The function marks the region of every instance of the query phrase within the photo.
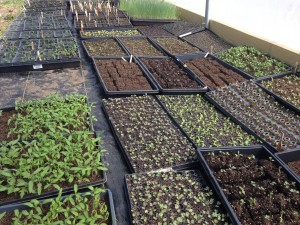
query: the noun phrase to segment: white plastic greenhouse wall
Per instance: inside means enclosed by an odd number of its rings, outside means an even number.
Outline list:
[[[300,54],[300,0],[210,0],[209,11],[209,19],[211,19],[225,24],[231,27],[235,28],[271,42],[276,43],[282,46]],[[205,15],[205,6],[206,0],[166,0],[173,3],[180,7],[203,16]]]

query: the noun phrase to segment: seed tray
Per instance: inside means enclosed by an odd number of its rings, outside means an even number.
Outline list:
[[[292,149],[299,147],[299,131],[296,126],[299,126],[299,115],[280,104],[271,96],[266,93],[251,81],[247,81],[237,84],[232,84],[215,91],[207,93],[207,98],[221,110],[232,118],[235,118],[237,122],[243,126],[247,126],[252,133],[261,136],[260,140],[264,139],[264,143],[271,149],[282,151]]]
[[[33,199],[41,199],[50,197],[58,194],[58,190],[52,190],[54,191],[50,191],[46,192],[40,194],[42,195],[34,194],[32,194],[24,197],[22,198],[14,199],[10,200],[0,201],[0,206],[9,205],[18,203],[32,200]],[[106,172],[102,170],[101,172],[100,170],[100,174],[103,178],[102,179],[87,183],[81,184],[78,185],[78,190],[81,190],[86,188],[90,186],[94,186],[97,187],[102,185],[107,182],[107,177]],[[72,192],[73,191],[73,187],[67,187],[62,189],[63,194],[67,194]],[[98,135],[95,131],[94,133],[94,137],[97,137]],[[98,150],[101,151],[100,146],[99,144],[98,146]],[[103,157],[101,157],[101,161],[103,164]]]
[[[292,169],[288,166],[288,163],[298,161],[300,161],[300,149],[295,149],[297,150],[291,150],[289,151],[276,153],[275,155],[278,159],[278,161],[283,162],[281,163],[287,167],[287,168],[295,178],[296,179],[300,182],[300,175],[299,175]]]
[[[80,30],[81,30],[81,22],[83,26],[83,30],[96,30],[106,28],[131,28],[133,27],[128,18],[121,18],[118,20],[115,19],[113,20],[108,21],[105,17],[101,18],[97,18],[91,19],[89,22],[89,19],[85,17],[82,20],[80,19],[79,18],[77,22],[76,16],[74,19],[74,25],[75,29]]]
[[[149,26],[136,26],[145,36],[149,36],[149,37],[153,36],[157,37],[162,36],[174,36],[174,35],[168,32],[163,29],[158,25],[151,25]]]
[[[123,48],[127,49],[128,52],[132,55],[136,56],[141,57],[145,56],[146,57],[165,56],[166,55],[157,44],[153,42],[147,37],[119,37],[118,39],[120,42]],[[156,53],[145,55],[147,54],[135,54],[134,49],[135,46],[138,50],[136,51],[139,51],[139,49],[143,49],[144,52],[146,50],[155,52]],[[141,46],[137,46],[134,42],[140,40],[147,42],[144,44],[146,45]],[[126,41],[130,41],[132,43],[131,47],[127,42],[126,44]]]
[[[73,37],[73,36],[70,30],[35,30],[33,31],[14,31],[8,32],[3,35],[3,37],[9,40],[22,39],[33,39],[52,38],[62,38]]]
[[[188,134],[171,114],[168,109],[160,99],[156,96],[155,97],[157,101],[163,109],[167,114],[172,121],[181,131],[195,147],[199,148],[195,142],[191,139],[189,134]],[[205,97],[205,93],[204,92],[202,93],[197,93]],[[249,134],[247,130],[243,129],[243,127],[242,126],[242,130]],[[227,147],[229,148],[234,146],[221,146],[223,147]],[[215,108],[216,111],[219,111],[218,108]],[[177,96],[177,94],[174,94],[174,96]],[[234,123],[233,121],[230,122]],[[222,112],[221,112],[222,114],[224,113]],[[173,95],[168,95],[171,96]]]
[[[28,39],[12,40],[0,41],[0,67],[2,72],[26,71],[43,70],[56,69],[76,67],[80,67],[80,55],[76,41],[74,38],[54,38],[50,39]]]
[[[185,67],[188,71],[196,77],[198,77],[202,82],[202,83],[206,84],[202,78],[198,76],[197,75],[192,69],[187,66],[185,62],[189,60],[200,58],[208,58],[212,59],[220,64],[226,68],[238,74],[243,78],[247,79],[248,80],[253,78],[246,73],[245,73],[233,67],[229,64],[221,60],[213,55],[205,53],[201,53],[197,54],[181,55],[175,56],[181,65]],[[209,90],[210,90],[214,89],[208,85],[207,85]],[[207,73],[203,73],[206,75],[207,75]],[[215,73],[214,71],[213,73]]]
[[[80,37],[82,40],[89,39],[99,38],[104,37],[104,38],[111,37],[133,37],[137,36],[138,37],[143,35],[141,31],[137,29],[131,28],[121,28],[121,27],[116,29],[112,28],[106,28],[95,30],[86,31],[82,32],[81,30],[79,33]],[[109,33],[110,32],[114,32],[115,30],[116,34],[112,35],[106,35],[92,36],[87,36],[83,34],[86,32],[95,33],[95,35],[97,35],[98,32],[105,32]],[[128,36],[122,35],[118,35],[118,32],[124,32],[129,31],[134,31],[138,33],[140,34],[138,35]]]
[[[169,57],[144,57],[142,58],[138,57],[137,60],[143,67],[147,73],[151,76],[151,78],[156,86],[160,89],[161,93],[166,94],[175,94],[173,93],[179,94],[183,94],[200,93],[207,92],[207,89],[200,79],[192,74],[184,67],[181,65],[177,63],[177,61]],[[149,70],[146,65],[142,62],[142,59],[157,60],[172,60],[178,67],[178,69],[183,71],[187,77],[187,78],[191,80],[199,85],[199,89],[195,88],[189,88],[191,89],[185,88],[180,89],[178,88],[163,88],[162,86],[154,76]]]
[[[126,153],[125,148],[121,141],[121,140],[115,129],[115,128],[112,122],[104,105],[105,104],[102,104],[102,108],[105,116],[109,124],[111,130],[113,134],[115,140],[126,162],[131,173],[136,173],[136,172],[133,167],[127,152]],[[190,163],[186,163],[179,165],[173,166],[170,168],[162,168],[159,170],[170,169],[179,171],[194,168],[197,164],[197,162],[188,162]],[[191,145],[196,149],[196,147],[185,134],[181,132],[184,137],[185,138],[186,138]],[[176,128],[178,128],[180,132],[182,130],[175,124],[174,124]],[[168,117],[172,122],[173,124],[173,120],[167,115]]]
[[[173,23],[178,21],[180,20],[172,19],[148,19],[132,18],[131,16],[130,20],[132,24],[132,25],[137,26],[142,26],[157,25],[161,25]]]
[[[94,133],[95,132],[94,127],[94,125],[91,115],[88,114],[87,116],[89,123],[89,131]],[[15,107],[6,107],[4,108],[0,108],[0,111],[5,112],[16,111],[18,114],[18,110],[17,112]],[[22,136],[20,142],[27,141],[31,141],[35,139],[32,139],[22,140]],[[86,104],[89,105],[89,104],[86,100]],[[67,136],[70,134],[65,134],[65,136]],[[0,140],[0,144],[1,146],[1,142]],[[74,132],[76,132],[75,130]]]
[[[294,111],[298,113],[299,116],[300,114],[300,108],[298,107],[286,100],[278,94],[275,93],[264,86],[263,86],[262,82],[285,77],[293,74],[290,72],[286,73],[284,73],[276,75],[273,75],[257,79],[255,79],[255,83],[267,93],[272,96],[281,103],[285,106]],[[296,74],[296,76],[300,77],[300,74]]]
[[[42,0],[27,0],[24,6],[26,10],[35,10],[40,8],[41,9],[49,10],[53,8],[66,8],[66,5],[64,0],[58,0],[46,1],[46,2]]]
[[[229,117],[233,121],[237,124],[241,126],[246,132],[252,135],[263,143],[268,149],[274,153],[278,151],[271,145],[263,139],[260,137],[251,129],[243,123],[241,122],[235,117],[230,113],[225,110],[224,109],[223,107],[208,95],[206,94],[205,96],[208,100],[209,101],[224,114]]]
[[[205,28],[203,27],[190,22],[182,21],[176,21],[178,22],[163,25],[162,28],[171,33],[177,36],[182,37],[204,30]]]
[[[218,195],[226,209],[233,223],[237,225],[242,225],[239,219],[226,196],[225,195],[219,183],[214,175],[212,170],[209,166],[204,156],[205,155],[211,152],[218,155],[220,151],[225,152],[235,153],[245,155],[254,155],[257,160],[263,159],[267,159],[271,158],[273,162],[277,166],[282,167],[282,171],[287,175],[288,179],[296,183],[298,190],[300,190],[300,184],[290,172],[269,150],[269,149],[264,146],[251,146],[249,147],[223,148],[198,148],[197,151],[198,158],[200,162],[199,164],[209,178],[215,190],[217,191]]]
[[[244,67],[244,72],[248,74],[254,79],[265,77],[267,77],[271,75],[284,74],[291,71],[292,68],[286,64],[275,58],[258,50],[253,47],[247,46],[236,46],[238,47],[233,47],[222,52],[217,55],[217,57],[228,63],[234,67],[239,70],[243,71]],[[274,68],[278,68],[276,67],[280,67],[280,72],[274,71]],[[240,62],[233,61],[233,63],[229,63],[231,61],[239,58]],[[253,69],[254,65],[261,66],[258,68],[254,68]],[[226,60],[226,57],[230,58],[230,60]],[[263,69],[265,71],[261,74]],[[265,61],[267,61],[267,67]]]
[[[201,171],[197,170],[185,170],[183,171],[175,171],[177,172],[172,171],[170,172],[174,172],[177,175],[187,173],[193,173],[197,175],[197,179],[199,183],[203,189],[208,187],[212,192],[214,194],[208,198],[213,199],[217,202],[217,201],[220,202],[220,200],[217,193],[212,186],[212,185],[206,174]],[[130,224],[134,225],[134,219],[132,211],[133,209],[133,203],[130,197],[130,190],[126,177],[132,176],[127,174],[124,178],[124,191],[129,211],[130,220]],[[225,212],[225,208],[222,204],[218,207],[218,213],[223,213]],[[162,172],[157,172],[157,174],[170,173],[169,171],[160,171]],[[147,175],[147,173],[146,173],[140,173],[136,176]],[[134,186],[132,192],[138,193],[137,192]],[[173,183],[169,185],[171,186],[176,185],[178,184]],[[158,180],[161,177],[157,177]],[[202,190],[197,190],[200,191],[204,191]],[[149,204],[151,205],[153,202]],[[173,213],[173,209],[169,209],[172,210]],[[227,219],[229,220],[228,216]]]
[[[43,20],[40,19],[40,17],[33,18],[22,20],[18,20],[14,21],[10,27],[9,31],[25,31],[42,30],[46,30],[65,29],[69,29],[71,28],[69,22],[65,16],[60,17],[50,16],[46,19],[45,16]]]
[[[175,37],[171,37],[167,36],[168,37],[151,37],[150,40],[154,43],[155,43],[168,55],[172,57],[184,55],[189,54],[194,54],[203,52],[203,50],[194,45],[190,43],[189,43],[183,39]],[[187,50],[189,52],[178,52],[172,53],[173,50],[171,48],[171,52],[166,46],[162,44],[157,41],[157,38],[168,40],[176,40],[177,42],[177,46],[184,46],[184,44],[186,48],[190,48],[191,49]],[[181,51],[182,51],[182,49],[178,49]],[[175,51],[177,51],[176,49]]]
[[[206,29],[199,32],[196,32],[192,34],[183,37],[184,41],[185,40],[189,43],[193,44],[198,47],[202,49],[206,52],[210,52],[212,54],[217,54],[222,52],[232,47],[233,46],[226,42],[208,29]]]
[[[113,200],[113,197],[111,191],[108,189],[104,189],[105,191],[106,192],[100,193],[101,197],[105,199],[108,204],[108,210],[110,215],[109,216],[109,220],[111,225],[117,225],[115,211]],[[24,204],[26,201],[22,202],[24,203],[13,204],[2,206],[0,208],[0,214],[5,212],[9,213],[9,212],[13,213],[14,210],[18,210],[20,211],[30,209],[30,207],[29,207]],[[45,198],[43,198],[38,201],[41,203],[47,199],[56,199],[56,197],[52,195]],[[91,192],[82,191],[78,192],[82,195],[82,194],[86,194]],[[60,198],[63,200],[69,195],[65,195]]]
[[[83,47],[85,51],[88,56],[88,57],[92,59],[94,57],[107,59],[110,58],[118,58],[125,57],[129,55],[129,52],[127,52],[127,49],[123,48],[122,44],[119,42],[117,38],[94,38],[92,39],[84,40],[82,41]],[[123,55],[108,55],[106,54],[102,56],[103,55],[95,55],[91,54],[89,50],[88,49],[87,43],[97,42],[101,43],[102,42],[108,41],[111,40],[117,44],[113,47],[118,46],[118,50],[122,51],[123,53]],[[113,49],[111,49],[111,53],[112,51],[113,53],[117,50]]]
[[[105,82],[103,76],[102,78],[101,72],[98,68],[96,64],[96,61],[99,60],[103,60],[103,58],[93,57],[92,60],[93,60],[93,64],[97,74],[98,78],[100,82],[103,87],[105,94],[107,97],[118,96],[134,95],[149,94],[155,94],[159,93],[159,90],[152,81],[150,77],[140,64],[138,64],[136,59],[134,58],[133,57],[132,62],[136,64],[140,69],[143,73],[144,77],[145,77],[152,88],[152,90],[132,90],[116,91],[112,91],[108,90],[108,88]],[[128,63],[131,57],[123,57]],[[120,58],[114,58],[114,59],[122,61],[124,59]]]

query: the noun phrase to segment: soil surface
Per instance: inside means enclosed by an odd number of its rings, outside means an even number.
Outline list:
[[[214,53],[218,53],[222,51],[226,50],[232,47],[233,46],[226,42],[210,31],[208,30],[207,30],[197,33],[184,37],[184,39],[188,41],[198,47],[202,49],[206,52]]]
[[[161,27],[163,28],[169,32],[177,36],[190,32],[193,32],[201,29],[205,29],[203,27],[189,22],[182,21],[178,21],[178,22],[166,24]]]
[[[120,59],[110,60],[96,60],[96,64],[102,78],[105,84],[108,91],[118,91],[141,90],[152,90],[152,87],[143,73],[143,72],[136,63],[132,62],[133,63],[126,62]]]
[[[203,88],[202,86],[195,81],[195,79],[190,78],[188,74],[179,67],[171,58],[157,59],[142,58],[142,61],[150,72],[154,77],[163,89],[199,89]]]
[[[300,177],[300,161],[292,161],[294,162],[289,162],[288,165],[290,168],[291,169]]]
[[[228,84],[232,83],[245,81],[246,79],[237,73],[227,68],[220,63],[215,60],[211,58],[195,58],[188,60],[184,61],[188,68],[192,70],[207,86],[213,89],[217,87],[227,86]]]
[[[120,38],[123,43],[124,43],[125,47],[129,50],[132,55],[141,56],[163,56],[163,53],[157,49],[151,44],[147,38]]]
[[[300,76],[293,75],[289,75],[279,78],[277,78],[266,81],[262,81],[261,84],[268,89],[292,104],[297,107],[300,108]]]
[[[149,26],[136,26],[136,28],[137,28],[145,34],[145,35],[150,36],[172,36],[174,35],[170,33],[160,27],[160,25],[153,25]]]
[[[271,160],[267,159],[256,159],[254,155],[235,154],[227,152],[214,154],[204,154],[209,166],[220,185],[225,195],[229,201],[240,221],[243,225],[272,224],[300,224],[299,212],[300,208],[300,195],[299,188],[297,188],[296,183],[289,180],[287,174]]]
[[[17,137],[15,136],[10,136],[8,139],[8,135],[10,128],[14,127],[13,126],[13,122],[10,123],[10,125],[8,125],[8,121],[13,114],[16,114],[16,111],[14,110],[10,110],[12,111],[2,112],[2,115],[0,117],[0,144],[3,141],[10,141]]]
[[[131,203],[131,213],[133,217],[133,224],[143,225],[150,224],[175,224],[174,221],[183,221],[179,224],[199,224],[220,225],[229,222],[228,217],[220,207],[220,203],[216,200],[214,195],[210,188],[206,186],[206,182],[201,176],[199,171],[189,171],[175,172],[167,172],[140,174],[128,176],[125,177],[128,186],[129,196]],[[214,218],[214,222],[212,224],[212,214]],[[194,212],[192,213],[185,213],[187,212]],[[189,221],[196,221],[194,222],[187,222]]]
[[[127,156],[135,172],[147,172],[170,167],[178,166],[197,161],[196,160],[196,154],[195,150],[178,128],[174,125],[167,115],[153,97],[147,95],[143,96],[135,96],[124,98],[111,98],[104,100],[104,104],[110,119]]]
[[[175,37],[167,37],[165,38],[155,38],[154,40],[158,42],[161,46],[171,54],[174,55],[181,54],[196,53],[201,52],[198,48],[194,47],[188,43],[178,39]]]
[[[112,39],[100,39],[102,40],[84,41],[84,43],[88,51],[88,54],[91,56],[124,56],[128,55],[126,53],[118,43],[116,40]]]
[[[211,97],[227,111],[234,116],[259,136],[279,151],[297,148],[300,146],[300,132],[299,128],[300,124],[300,116],[295,114],[293,111],[289,110],[281,105],[280,104],[251,81],[235,84],[234,84],[209,93],[207,94]]]

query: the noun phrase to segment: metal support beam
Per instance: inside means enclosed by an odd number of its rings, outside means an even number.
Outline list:
[[[208,30],[209,24],[209,0],[206,0],[205,15],[205,24],[204,22],[205,28],[207,28]]]

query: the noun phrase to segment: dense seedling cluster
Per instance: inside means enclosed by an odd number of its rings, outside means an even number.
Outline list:
[[[89,187],[90,191],[82,194],[78,193],[78,186],[74,185],[74,192],[75,193],[62,198],[62,190],[61,188],[59,194],[56,198],[39,201],[35,199],[29,202],[23,204],[29,208],[22,210],[17,209],[12,213],[6,213],[0,214],[0,221],[2,225],[33,224],[108,224],[110,215],[108,209],[105,199],[102,194],[106,191],[100,188]]]
[[[285,76],[281,78],[272,78],[271,80],[263,81],[261,83],[264,87],[281,97],[285,100],[297,107],[300,108],[300,77],[292,74],[292,75]]]
[[[251,129],[259,136],[271,145],[278,149],[279,151],[296,148],[300,146],[300,132],[299,128],[300,124],[300,117],[294,112],[289,110],[281,105],[267,94],[260,88],[251,81],[247,81],[239,84],[234,84],[209,93],[207,94],[226,110]]]
[[[88,131],[90,128],[90,121],[94,118],[90,116],[91,106],[88,106],[86,102],[86,96],[80,95],[68,95],[64,98],[59,95],[50,95],[45,98],[38,100],[21,102],[17,102],[15,107],[16,113],[12,115],[8,121],[8,125],[11,127],[8,136],[17,136],[24,140],[32,138],[38,138],[42,135],[47,134],[47,132],[61,132],[67,134],[71,133],[74,131]]]
[[[128,186],[130,200],[132,206],[131,211],[133,219],[133,224],[172,224],[176,225],[183,224],[229,224],[227,215],[221,211],[221,203],[216,200],[212,190],[208,187],[198,171],[191,171],[175,172],[170,172],[155,173],[139,174],[134,174],[126,177],[126,181]]]
[[[198,147],[210,147],[233,146],[244,146],[256,144],[257,140],[252,136],[243,131],[241,127],[235,124],[227,117],[221,113],[211,104],[200,95],[192,95],[170,96],[163,95],[158,97],[171,115],[178,123]]]
[[[142,172],[156,170],[163,168],[171,167],[194,162],[196,157],[195,150],[192,146],[175,125],[171,121],[152,96],[133,96],[135,97],[119,98],[115,98],[104,100],[104,104],[110,119],[117,134],[121,142],[135,172]]]
[[[282,73],[287,71],[291,69],[288,65],[273,58],[259,51],[253,47],[245,46],[241,46],[237,47],[234,47],[218,55],[218,57],[238,68],[255,77],[259,77],[276,74]]]

